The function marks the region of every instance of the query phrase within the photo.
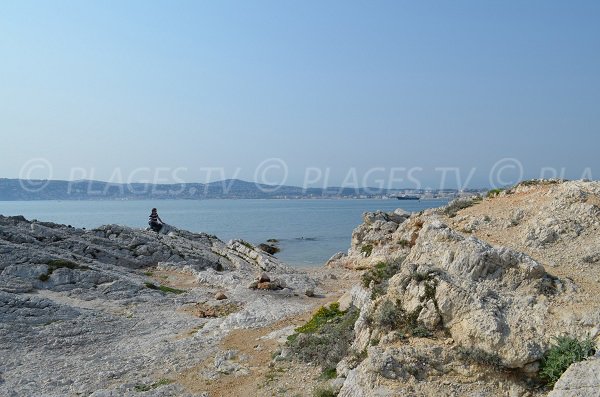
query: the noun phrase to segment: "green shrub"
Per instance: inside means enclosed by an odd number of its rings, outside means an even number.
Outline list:
[[[374,245],[368,244],[361,246],[361,252],[365,257],[369,257],[372,254],[373,246]]]
[[[339,302],[336,302],[327,307],[324,306],[320,308],[306,324],[294,330],[299,333],[312,333],[316,332],[328,322],[336,318],[344,315],[346,313],[339,310]]]
[[[313,396],[316,397],[337,397],[337,393],[331,388],[327,387],[325,388],[318,388],[313,392]]]
[[[373,284],[371,294],[371,299],[375,299],[379,296],[385,294],[387,287],[387,281],[400,270],[400,261],[396,261],[390,264],[383,262],[379,262],[372,268],[363,273],[361,280],[363,287],[368,288]]]
[[[373,280],[375,285],[382,284],[388,280],[400,270],[400,266],[398,262],[394,262],[390,264],[383,262],[379,262],[372,268],[366,271],[362,276],[362,283],[363,287],[368,288]]]
[[[330,380],[331,379],[335,379],[337,376],[337,372],[335,367],[331,367],[323,370],[321,376],[324,379]]]
[[[375,312],[374,322],[377,327],[386,331],[399,330],[403,335],[407,335],[415,337],[428,337],[432,335],[431,331],[420,322],[418,321],[418,317],[422,308],[421,306],[417,306],[414,311],[408,312],[403,309],[399,301],[395,303],[388,300],[381,303]]]
[[[386,330],[391,330],[395,328],[399,325],[400,319],[400,310],[395,304],[388,300],[385,300],[378,308],[375,314],[375,323],[377,327]]]
[[[398,241],[398,243],[401,247],[408,248],[406,247],[411,247],[412,245],[410,241],[405,239],[402,239]]]
[[[565,336],[561,336],[555,339],[555,343],[546,353],[542,361],[540,372],[540,377],[547,382],[548,386],[552,387],[560,377],[567,369],[572,364],[581,361],[595,353],[595,346],[593,341],[589,339],[581,341],[571,337]]]
[[[487,192],[487,198],[491,198],[495,197],[501,193],[505,189],[500,189],[496,188],[498,189],[492,189]]]
[[[321,307],[306,324],[296,329],[296,333],[288,337],[287,345],[295,356],[302,361],[319,364],[324,372],[330,373],[347,354],[354,338],[354,326],[359,314],[355,306],[346,311],[339,311],[339,304],[335,303],[328,307]]]

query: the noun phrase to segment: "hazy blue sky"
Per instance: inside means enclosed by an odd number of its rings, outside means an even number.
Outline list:
[[[462,183],[474,167],[471,186],[488,185],[490,172],[507,171],[496,180],[510,182],[520,170],[507,163],[492,168],[499,159],[514,158],[522,164],[524,177],[538,177],[544,167],[565,168],[567,178],[600,177],[600,1],[160,1],[13,1],[0,4],[0,177],[48,177],[50,171],[35,165],[51,165],[52,179],[86,178],[119,180],[161,178],[204,182],[210,168],[224,168],[223,176],[276,183],[284,171],[265,165],[262,170],[254,171],[264,159],[283,159],[289,171],[285,183],[301,185],[307,172],[315,185],[359,182],[373,185],[380,179],[405,179],[394,184],[412,186],[407,170],[424,186],[438,186],[445,167],[460,167]],[[449,172],[447,184],[454,184],[455,176]],[[221,179],[219,172],[213,171],[210,179]],[[321,168],[322,178],[310,167]]]

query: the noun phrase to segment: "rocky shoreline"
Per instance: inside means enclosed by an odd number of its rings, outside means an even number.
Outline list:
[[[218,353],[217,342],[232,329],[261,327],[290,316],[310,310],[312,304],[305,294],[319,292],[317,282],[305,274],[287,266],[274,257],[241,241],[222,242],[214,236],[177,230],[165,235],[110,224],[93,230],[77,229],[62,225],[27,220],[21,217],[0,217],[0,328],[2,359],[0,366],[0,395],[12,396],[119,395],[139,395],[136,390],[155,383]],[[148,395],[186,395],[181,386],[173,383],[150,391]],[[259,275],[267,273],[272,278],[269,283],[262,283],[263,290],[248,288]],[[213,369],[216,375],[224,369],[218,363]]]
[[[486,199],[461,199],[441,208],[410,214],[403,211],[365,213],[363,223],[354,231],[349,252],[335,255],[325,267],[309,271],[291,268],[261,249],[238,239],[225,243],[214,236],[173,229],[167,235],[110,224],[90,231],[17,217],[0,217],[0,396],[154,396],[289,395],[310,396],[322,385],[338,396],[431,395],[456,396],[599,396],[600,358],[592,358],[571,366],[552,389],[540,382],[540,369],[554,340],[561,335],[598,342],[600,331],[600,182],[548,182],[526,183]],[[347,353],[337,364],[331,380],[322,379],[319,362],[302,362],[302,344],[290,344],[303,323],[333,325],[353,307],[356,314]],[[310,318],[316,307],[339,301],[323,323]],[[331,326],[325,326],[300,340],[319,340]]]

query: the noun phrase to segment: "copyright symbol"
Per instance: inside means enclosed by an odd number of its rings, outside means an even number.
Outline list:
[[[518,160],[514,158],[503,158],[495,163],[490,171],[489,180],[491,187],[495,188],[499,188],[514,185],[522,180],[524,172],[522,163]]]
[[[22,189],[28,192],[38,192],[44,189],[49,184],[53,171],[52,165],[46,158],[34,158],[26,162],[21,168],[19,174],[19,182]],[[32,179],[34,174],[38,176],[37,180]],[[39,178],[40,174],[44,176],[43,178]]]
[[[266,160],[265,160],[258,165],[255,171],[254,177],[255,183],[258,189],[265,193],[271,193],[280,189],[287,179],[288,175],[288,167],[282,158],[271,158]]]

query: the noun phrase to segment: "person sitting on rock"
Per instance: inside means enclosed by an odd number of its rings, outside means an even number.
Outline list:
[[[164,224],[163,220],[158,216],[157,209],[153,208],[149,217],[149,222],[150,228],[154,231],[158,233],[162,228]]]

